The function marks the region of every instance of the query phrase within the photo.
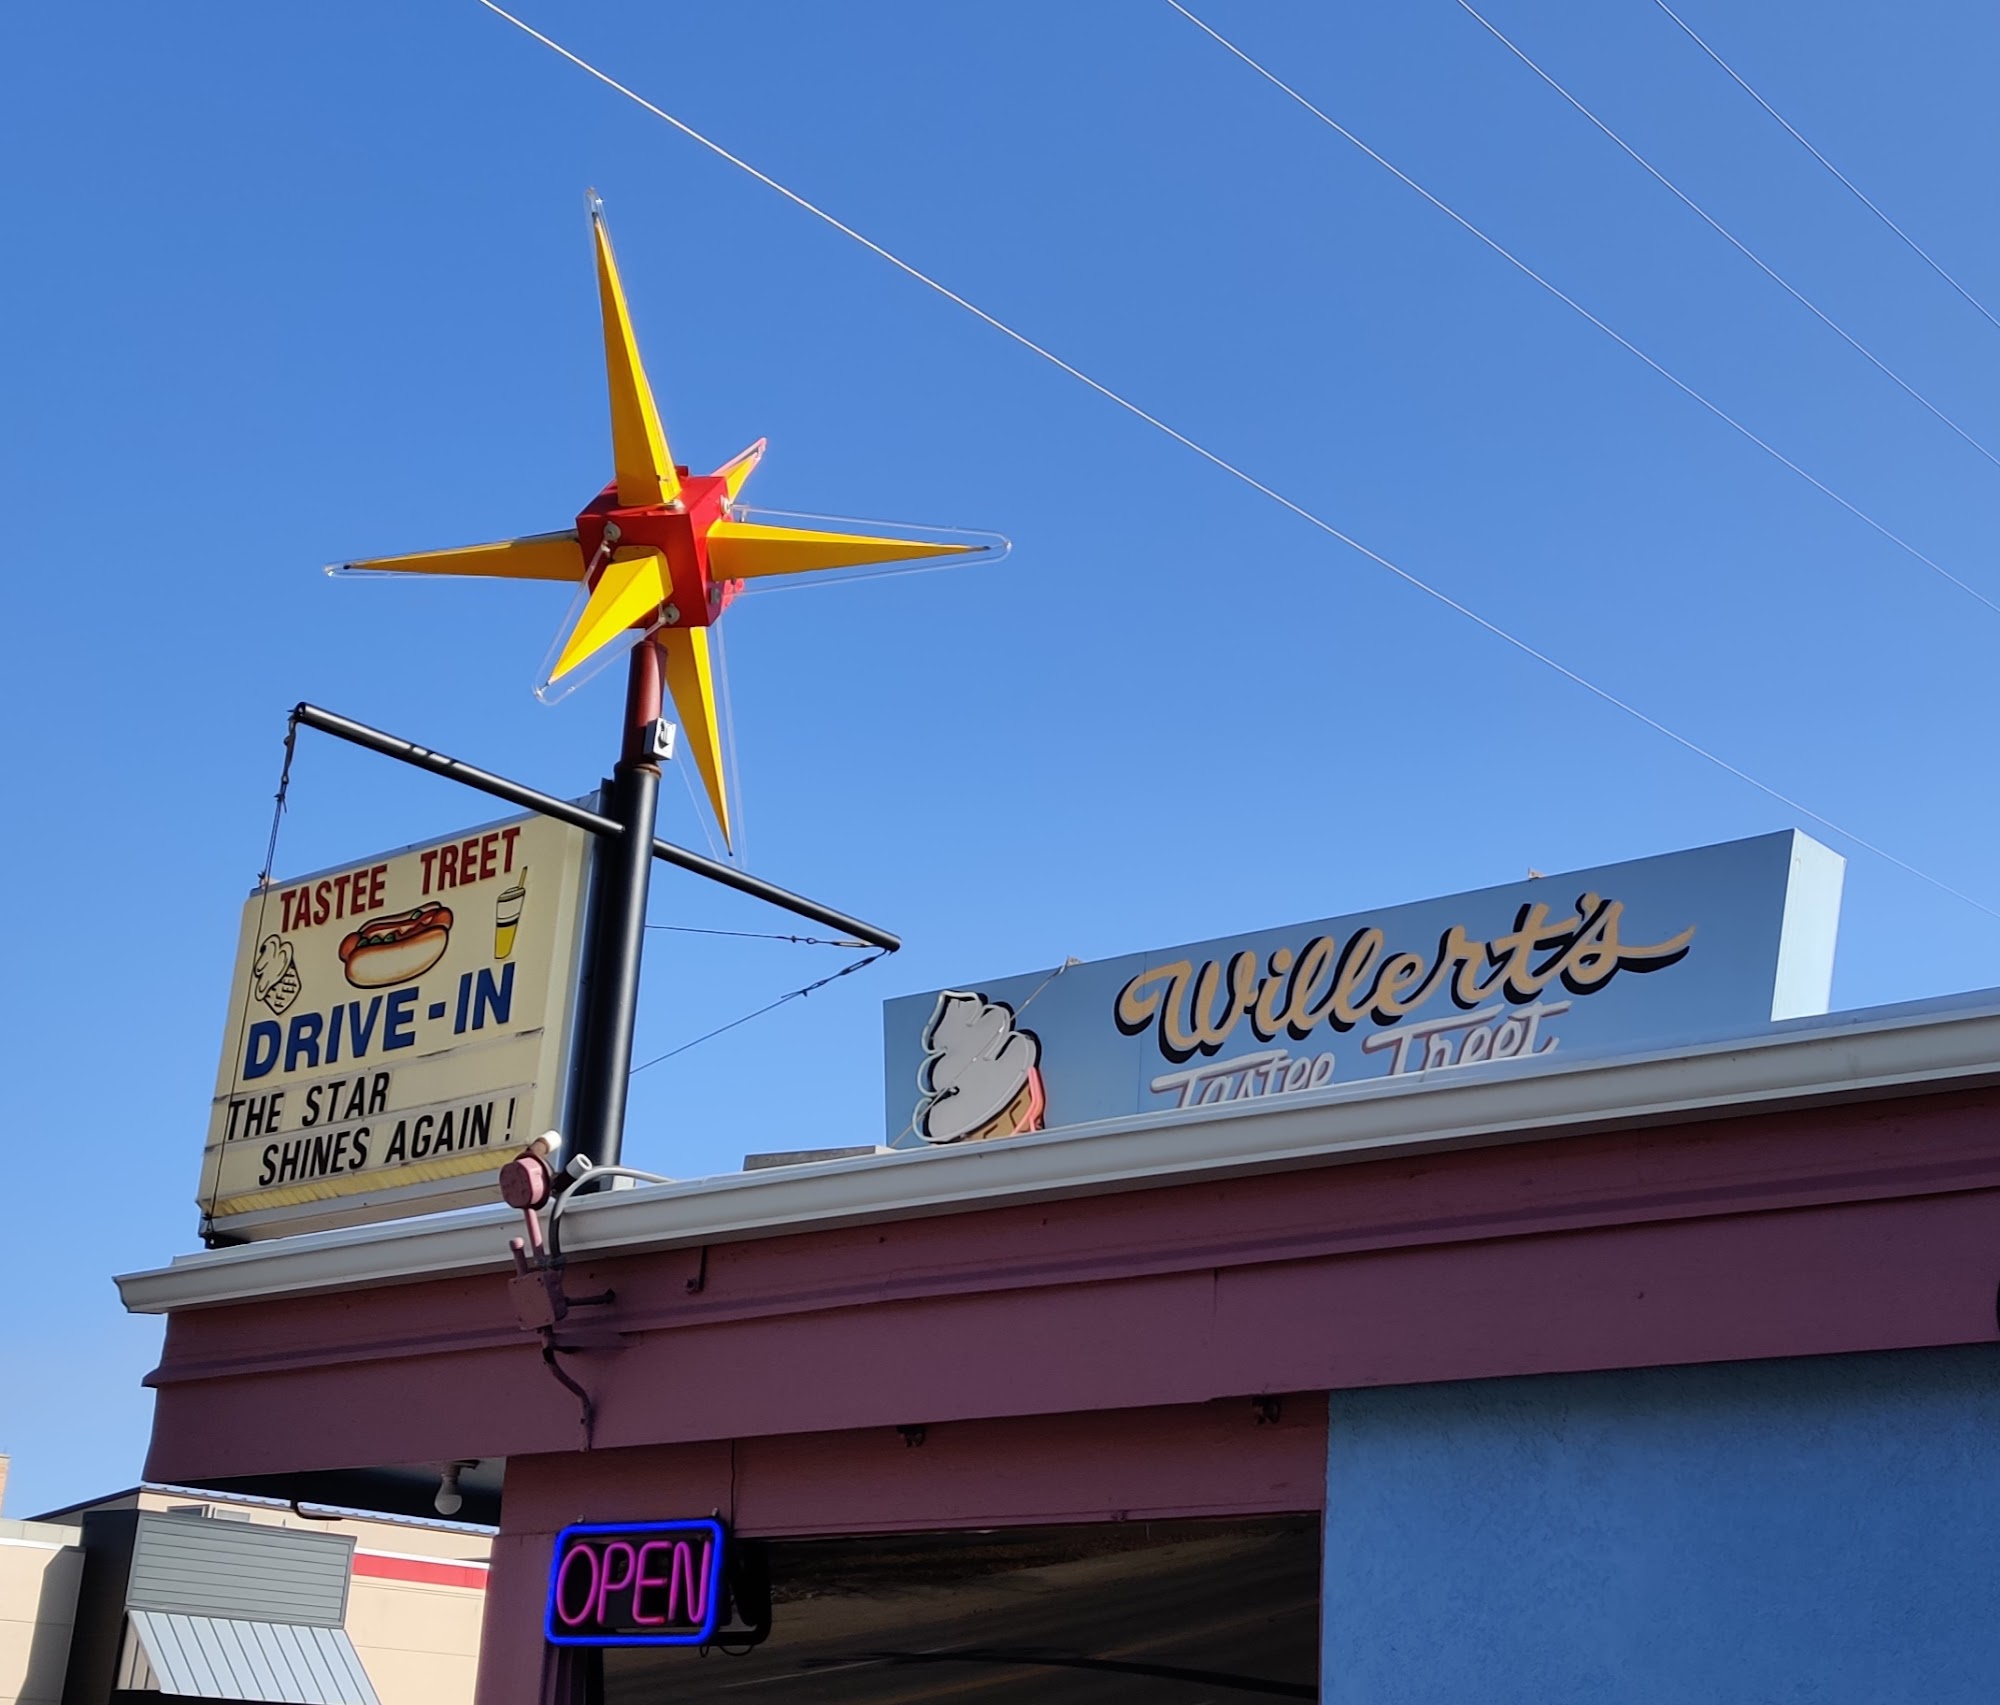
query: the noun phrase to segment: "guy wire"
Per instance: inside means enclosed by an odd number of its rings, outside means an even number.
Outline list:
[[[1364,557],[1409,586],[1698,757],[1916,878],[2000,921],[2000,912],[1797,801],[1583,676],[1376,551],[1039,344],[606,73],[491,0],[475,2],[733,166],[1048,363],[1238,481]],[[1937,571],[1998,612],[2000,608],[1939,567]]]
[[[745,939],[769,940],[804,945],[823,945],[854,949],[863,948],[870,944],[854,938],[821,938],[804,935],[650,923],[644,926],[645,930]]]
[[[298,715],[296,707],[288,718],[279,782],[275,795],[273,816],[264,863],[258,877],[258,916],[255,934],[258,944],[262,944],[280,831],[288,806],[288,792],[296,745]],[[247,1024],[248,1008],[253,996],[253,978],[246,978],[240,997],[235,1052],[240,1055]],[[211,1220],[221,1192],[221,1167],[218,1159],[215,1184],[210,1194],[207,1212]],[[231,1058],[231,1095],[241,1088],[240,1068],[237,1059]]]
[[[743,1025],[795,999],[803,998],[836,981],[862,969],[885,956],[890,950],[883,947],[803,987],[792,990],[741,1016],[661,1053],[630,1069],[628,1078]]]
[[[288,794],[292,763],[295,755],[299,712],[295,708],[288,718],[279,783],[275,796],[273,819],[267,844],[266,858],[259,876],[259,889],[267,892],[271,884],[281,824],[288,807]]]

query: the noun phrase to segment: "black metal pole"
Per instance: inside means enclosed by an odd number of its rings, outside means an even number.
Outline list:
[[[662,657],[658,646],[647,638],[632,650],[628,676],[623,751],[613,775],[605,813],[620,824],[620,835],[601,839],[597,849],[591,910],[582,971],[583,1013],[578,1035],[579,1055],[565,1151],[600,1165],[616,1165],[620,1156],[635,1026],[660,774],[652,739],[662,708]]]
[[[301,702],[293,712],[296,722],[589,832],[598,837],[590,913],[586,923],[571,1101],[565,1133],[569,1153],[586,1155],[594,1165],[616,1165],[620,1155],[633,1043],[651,864],[657,858],[893,953],[901,945],[897,936],[654,836],[660,773],[652,742],[663,707],[662,659],[657,645],[643,640],[630,655],[622,754],[598,813],[319,707]]]
[[[616,837],[622,826],[607,817],[415,743],[304,701],[295,706],[292,715],[300,724],[524,808],[596,834]]]
[[[614,841],[622,835],[622,826],[610,818],[309,703],[299,703],[293,713],[300,724]],[[894,953],[902,945],[896,935],[741,871],[655,837],[653,857]]]

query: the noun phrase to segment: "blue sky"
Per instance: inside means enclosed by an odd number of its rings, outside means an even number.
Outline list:
[[[750,868],[903,932],[906,953],[637,1079],[627,1157],[678,1176],[731,1168],[748,1149],[873,1140],[880,1126],[880,1001],[925,987],[1341,912],[1794,825],[1796,815],[1583,693],[1221,474],[715,159],[465,0],[332,7],[75,5],[16,16],[0,66],[0,511],[8,544],[11,961],[4,985],[17,1272],[33,1277],[6,1333],[0,1448],[15,1452],[12,1515],[134,1478],[158,1326],[122,1317],[108,1276],[185,1251],[238,905],[261,862],[286,706],[306,697],[562,792],[583,791],[609,756],[616,675],[546,709],[529,688],[567,600],[547,586],[332,583],[325,561],[566,525],[609,468],[583,191],[602,192],[675,450],[701,467],[769,434],[752,500],[788,509],[1002,530],[1016,546],[1000,567],[745,600],[726,626]],[[610,1],[527,14],[595,61],[1060,354],[1437,586],[1772,785],[1996,908],[1987,730],[1999,619],[1753,449],[1153,0],[703,8]],[[1720,405],[1990,598],[2000,474],[1754,271],[1448,1],[1336,7],[1212,1],[1209,20]],[[1884,231],[1643,0],[1494,4],[1490,16],[1861,339],[1979,437],[2000,440],[2000,335]],[[2000,303],[2000,236],[1989,218],[2000,18],[1975,5],[1687,4],[1685,16],[1978,295]],[[1835,1002],[1849,1007],[1993,984],[2000,921],[1819,830],[1851,857]],[[482,801],[307,735],[278,863],[302,871],[482,819]],[[831,950],[656,934],[639,1043],[655,1053],[836,965]],[[662,871],[655,920],[722,929],[789,928],[756,905]],[[703,844],[688,792],[670,777],[665,833]]]

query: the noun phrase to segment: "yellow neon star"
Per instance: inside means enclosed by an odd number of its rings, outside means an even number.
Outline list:
[[[589,598],[562,645],[549,679],[559,680],[633,631],[662,648],[665,682],[725,841],[732,835],[708,632],[745,580],[994,551],[980,544],[814,530],[745,519],[732,511],[735,500],[765,451],[762,439],[707,476],[694,476],[673,460],[639,350],[602,213],[594,194],[590,201],[609,393],[615,478],[578,516],[572,529],[456,549],[372,559],[342,565],[344,569],[583,582]]]

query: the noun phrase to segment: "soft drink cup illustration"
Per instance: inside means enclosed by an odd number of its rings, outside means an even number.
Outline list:
[[[494,957],[498,960],[506,960],[514,949],[518,926],[525,902],[527,870],[524,866],[519,883],[502,891],[497,897]]]

